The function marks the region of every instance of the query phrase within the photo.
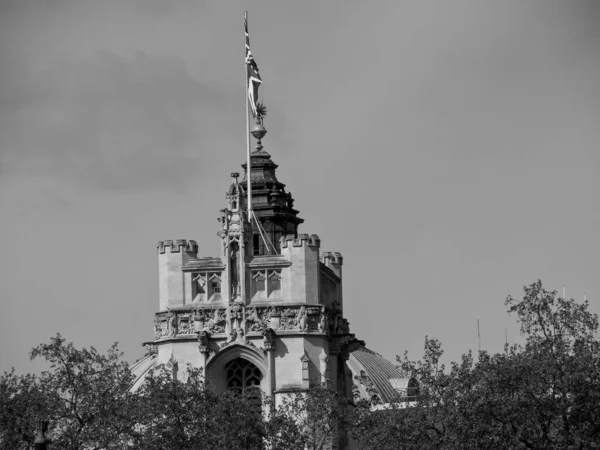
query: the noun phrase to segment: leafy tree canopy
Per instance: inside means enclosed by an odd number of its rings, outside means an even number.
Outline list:
[[[27,448],[25,441],[32,442],[35,419],[46,419],[52,422],[47,436],[53,441],[49,448],[72,449],[256,449],[329,449],[341,435],[341,441],[360,449],[519,449],[575,449],[600,448],[600,349],[597,315],[590,312],[588,301],[581,303],[559,297],[555,291],[547,291],[539,280],[524,289],[523,298],[506,298],[507,312],[516,316],[524,339],[524,344],[508,346],[499,354],[468,352],[447,367],[441,364],[442,346],[438,340],[426,337],[424,356],[416,362],[406,355],[396,358],[405,377],[419,380],[419,396],[416,402],[399,401],[376,410],[367,402],[352,404],[327,386],[320,386],[278,399],[277,406],[265,398],[262,410],[253,398],[231,392],[217,394],[205,387],[201,371],[190,367],[180,380],[164,368],[151,374],[139,391],[131,392],[133,380],[129,366],[115,344],[104,354],[94,349],[78,349],[59,335],[33,349],[30,357],[44,359],[50,367],[39,375],[17,375],[13,370],[0,376],[0,448]]]

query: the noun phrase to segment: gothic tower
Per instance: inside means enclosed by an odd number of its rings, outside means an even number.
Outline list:
[[[250,156],[253,216],[248,215],[248,171],[240,182],[238,173],[231,173],[231,180],[219,218],[220,253],[215,257],[198,257],[198,245],[192,240],[167,240],[158,242],[159,288],[159,309],[154,318],[153,340],[145,343],[147,354],[132,366],[136,379],[133,390],[142,385],[147,373],[165,366],[175,378],[184,379],[188,365],[202,369],[207,386],[217,391],[232,390],[258,393],[258,389],[273,399],[277,406],[285,396],[325,383],[350,400],[366,399],[375,407],[397,400],[413,401],[418,388],[402,377],[397,368],[378,354],[368,349],[350,333],[348,321],[343,316],[342,267],[344,261],[340,252],[322,252],[318,235],[298,234],[298,226],[304,222],[293,207],[293,199],[275,175],[276,165],[260,143],[266,132],[262,126],[252,129],[258,145]]]
[[[283,395],[326,382],[348,397],[352,396],[350,372],[345,363],[352,348],[360,344],[349,331],[348,321],[343,317],[342,278],[342,258],[339,253],[321,252],[318,235],[298,234],[298,227],[303,221],[293,207],[293,198],[276,176],[276,165],[261,145],[266,129],[259,125],[251,131],[258,142],[250,157],[251,173],[249,178],[247,164],[241,165],[245,170],[244,178],[239,182],[239,173],[233,173],[224,208],[220,213],[219,221],[220,255],[212,257],[198,257],[196,241],[161,241],[158,245],[160,298],[158,311],[155,316],[154,341],[147,343],[152,353],[135,367],[141,384],[144,372],[164,364],[177,376],[183,376],[187,364],[203,368],[207,384],[217,390],[259,388],[276,401]],[[247,178],[252,182],[252,204],[256,219],[247,216]]]

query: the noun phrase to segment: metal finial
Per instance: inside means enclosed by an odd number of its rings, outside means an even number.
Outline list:
[[[266,135],[267,131],[262,124],[258,123],[252,128],[251,133],[257,141],[256,150],[259,151],[263,148],[261,141],[264,136]]]

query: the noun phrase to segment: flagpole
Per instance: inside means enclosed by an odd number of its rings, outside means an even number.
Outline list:
[[[249,111],[249,90],[248,67],[248,63],[249,62],[245,61],[245,94],[246,116],[246,139],[247,173],[247,190],[248,194],[247,197],[248,201],[247,208],[248,218],[247,220],[251,221],[252,213],[252,198],[251,175],[250,145]],[[245,11],[245,23],[247,24],[247,11]],[[247,26],[246,27],[246,34],[247,32]]]

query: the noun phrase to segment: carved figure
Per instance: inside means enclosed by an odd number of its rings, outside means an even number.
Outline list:
[[[324,305],[321,310],[320,320],[319,323],[318,328],[320,332],[327,333],[328,331],[328,317],[327,310]]]
[[[307,314],[305,306],[301,306],[298,311],[296,318],[296,323],[301,331],[305,331],[307,328]]]
[[[205,323],[205,329],[214,334],[220,333],[224,332],[225,328],[226,319],[224,316],[224,310],[216,308],[215,307],[213,317],[209,319],[207,323]]]
[[[250,308],[249,313],[246,318],[246,323],[251,331],[260,331],[262,322],[259,316],[258,312],[256,308]]]
[[[155,339],[159,339],[162,335],[162,325],[160,320],[159,317],[155,316],[154,322],[155,328]]]
[[[233,302],[229,304],[228,313],[228,317],[231,322],[232,329],[236,328],[240,328],[243,317],[244,308],[242,304]]]
[[[245,344],[249,343],[248,342],[243,329],[242,328],[238,328],[237,331],[237,336],[236,341],[239,341]]]
[[[236,340],[237,336],[237,331],[234,329],[232,329],[229,334],[229,336],[225,343],[224,342],[223,346],[227,345]]]
[[[200,351],[208,351],[209,348],[210,334],[205,330],[199,334],[198,339],[199,343]]]
[[[177,333],[177,316],[174,312],[169,312],[167,322],[167,335],[171,337],[175,336]]]
[[[341,322],[342,318],[341,314],[338,310],[334,316],[333,329],[333,334],[342,334],[341,326]]]
[[[268,351],[270,350],[274,350],[275,348],[275,339],[276,335],[273,329],[271,328],[266,328],[263,333],[263,337],[264,349]]]

